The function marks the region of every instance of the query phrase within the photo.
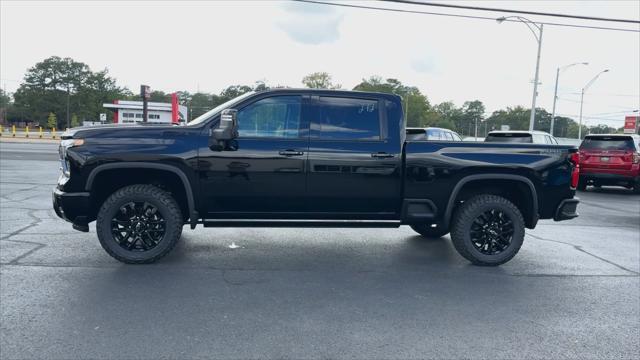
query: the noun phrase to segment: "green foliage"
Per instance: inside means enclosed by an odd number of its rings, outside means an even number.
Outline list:
[[[71,117],[71,127],[76,127],[80,126],[80,122],[77,114],[73,113]]]
[[[418,88],[403,85],[399,80],[390,78],[385,80],[378,76],[372,76],[367,79],[363,79],[361,83],[355,86],[353,90],[387,93],[398,95],[402,98],[406,121],[407,126],[414,127],[434,126],[432,124],[440,120],[435,118],[431,112],[431,107],[426,96],[422,94]]]
[[[106,69],[94,72],[85,64],[72,59],[53,56],[42,61],[29,68],[20,87],[12,95],[0,90],[0,121],[36,122],[49,128],[67,125],[68,115],[72,127],[77,126],[84,120],[96,121],[104,110],[103,103],[110,103],[117,99],[140,100],[140,95],[117,85]],[[371,76],[355,86],[354,90],[378,92],[396,94],[402,98],[407,127],[440,127],[452,129],[463,135],[472,136],[477,121],[479,136],[484,136],[487,131],[498,129],[504,124],[515,130],[528,130],[530,109],[519,106],[496,110],[485,120],[485,107],[480,100],[467,101],[459,107],[449,100],[433,106],[417,87],[406,85],[397,79]],[[263,91],[271,88],[263,81],[258,81],[251,85],[231,85],[222,90],[219,94],[178,92],[179,103],[189,107],[188,119],[192,119],[224,102],[250,91]],[[302,83],[309,88],[340,89],[327,72],[317,72],[305,76]],[[577,137],[578,125],[573,119],[556,116],[553,135],[560,137]],[[544,109],[537,109],[535,130],[550,131],[551,115]],[[603,124],[591,127],[583,126],[582,134],[621,131]],[[151,95],[150,102],[171,102],[171,94],[156,89]],[[65,119],[61,125],[57,123],[57,119]],[[67,99],[69,103],[69,115],[67,111]]]
[[[99,113],[104,111],[102,104],[121,98],[125,98],[131,94],[128,90],[118,87],[113,78],[109,77],[106,69],[98,72],[92,72],[86,63],[77,62],[70,58],[62,58],[53,56],[31,67],[24,76],[24,81],[14,94],[14,105],[22,120],[45,124],[49,113],[53,112],[58,117],[65,118],[74,112],[81,120],[95,120],[99,118]],[[67,113],[67,100],[69,104],[69,113]]]
[[[57,123],[57,118],[55,114],[56,113],[50,112],[47,119],[47,126],[49,129],[53,129],[58,128]]]
[[[341,88],[341,84],[334,84],[331,77],[328,73],[324,72],[315,72],[306,76],[302,79],[302,83],[308,88],[327,89],[337,89]]]

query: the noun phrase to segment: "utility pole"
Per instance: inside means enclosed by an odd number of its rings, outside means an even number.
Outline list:
[[[518,16],[509,16],[507,17],[501,17],[496,19],[497,23],[501,23],[508,19],[516,19],[526,25],[532,33],[538,44],[537,53],[536,66],[532,99],[532,105],[530,115],[529,127],[529,131],[533,131],[534,127],[536,109],[536,105],[537,91],[539,79],[539,69],[541,53],[541,49],[543,32],[543,24],[538,24],[526,18]],[[534,28],[538,30],[538,35],[534,29]]]
[[[559,75],[561,71],[563,71],[568,68],[577,65],[587,65],[590,63],[586,62],[581,62],[583,63],[575,63],[563,66],[564,67],[558,67],[557,69],[555,83],[553,106],[551,121],[550,129],[550,133],[553,137],[554,133],[554,126],[556,111],[556,103],[558,98],[557,93],[558,89]]]
[[[67,86],[67,93],[66,112],[66,118],[67,128],[70,128],[70,89],[68,84]]]
[[[543,26],[541,23],[539,27],[538,47],[536,65],[534,84],[533,94],[532,101],[532,106],[529,125],[529,131],[533,131],[534,127],[536,108],[537,91],[539,79],[539,69],[540,61],[541,49],[543,30]]]
[[[584,96],[585,92],[597,79],[600,75],[609,71],[609,69],[605,69],[592,78],[581,90],[580,111],[579,120],[578,139],[581,139],[582,127],[583,104]]]
[[[150,97],[150,87],[146,85],[141,85],[141,89],[140,91],[142,99],[143,105],[143,122],[146,123],[148,122],[148,100]]]

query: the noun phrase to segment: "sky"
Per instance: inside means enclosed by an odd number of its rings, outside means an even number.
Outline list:
[[[16,90],[28,68],[50,56],[69,57],[87,64],[94,70],[108,69],[119,85],[137,91],[141,83],[166,92],[183,90],[217,93],[231,84],[252,84],[260,79],[270,85],[302,86],[301,80],[307,73],[327,71],[343,88],[349,89],[372,75],[397,79],[408,85],[417,86],[433,104],[450,100],[460,106],[466,101],[479,99],[486,105],[487,115],[496,110],[519,105],[530,108],[538,42],[524,23],[417,14],[411,14],[282,1],[48,1],[40,2],[0,0],[0,85],[11,93]],[[584,122],[592,126],[599,123],[620,127],[626,114],[640,108],[640,33],[586,29],[545,25],[543,31],[537,106],[552,111],[556,68],[572,63],[587,62],[564,70],[560,75],[557,114],[578,118],[581,88],[600,71],[607,69],[587,91],[584,100]],[[456,4],[636,20],[640,20],[640,1],[455,1]],[[341,1],[339,3],[490,17],[509,16],[505,12],[487,12],[363,1]],[[531,20],[640,30],[639,24],[578,20],[523,14]]]

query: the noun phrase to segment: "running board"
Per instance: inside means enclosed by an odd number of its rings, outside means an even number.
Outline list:
[[[401,222],[397,220],[305,220],[298,220],[262,219],[218,219],[214,220],[203,220],[203,227],[306,227],[313,228],[317,227],[332,228],[396,228],[400,226]]]

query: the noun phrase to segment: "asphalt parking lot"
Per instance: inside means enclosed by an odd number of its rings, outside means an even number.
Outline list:
[[[455,252],[448,237],[426,241],[406,226],[399,229],[186,229],[176,250],[157,264],[142,266],[124,265],[112,259],[101,249],[91,223],[91,233],[74,232],[69,224],[57,218],[51,208],[51,191],[59,174],[55,144],[21,144],[1,142],[0,147],[0,359],[62,359],[261,358],[638,358],[640,349],[640,196],[618,187],[580,193],[580,218],[569,222],[542,221],[535,230],[529,231],[519,254],[510,263],[493,269],[471,266]]]

